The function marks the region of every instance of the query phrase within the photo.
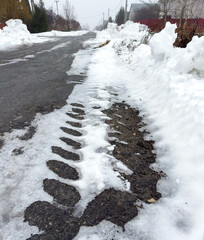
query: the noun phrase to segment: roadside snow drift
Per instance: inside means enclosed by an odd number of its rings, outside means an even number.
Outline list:
[[[41,39],[37,37],[32,35],[28,30],[26,25],[22,23],[22,21],[18,19],[14,20],[12,19],[6,22],[7,27],[6,25],[1,31],[0,29],[0,50],[7,50],[22,45],[29,45],[35,43],[40,43],[45,41],[45,39]],[[48,40],[47,38],[46,41]]]
[[[22,23],[22,21],[18,19],[13,20],[13,19],[6,21],[6,26],[1,30],[0,28],[0,51],[4,51],[15,48],[22,45],[30,45],[36,43],[42,43],[46,41],[50,41],[57,40],[57,38],[49,38],[52,37],[64,37],[75,36],[79,36],[83,35],[87,33],[87,31],[66,32],[54,31],[37,34],[31,34],[28,30],[26,25]]]
[[[98,53],[98,61],[101,54],[106,55],[106,59],[115,58],[117,54],[122,61],[127,63],[125,72],[126,76],[121,80],[121,72],[115,79],[115,82],[112,78],[107,84],[112,84],[116,83],[124,88],[123,95],[126,101],[133,106],[139,107],[148,125],[148,129],[155,140],[155,146],[157,153],[157,163],[153,167],[166,173],[168,177],[161,180],[158,185],[158,190],[162,193],[163,197],[154,205],[146,206],[144,211],[137,220],[131,222],[126,225],[127,235],[116,238],[119,239],[152,239],[157,240],[161,239],[170,240],[170,239],[181,240],[185,239],[192,240],[204,240],[204,230],[203,226],[204,218],[204,196],[203,192],[204,178],[204,148],[203,148],[204,136],[204,37],[199,38],[195,36],[185,49],[172,47],[176,37],[175,30],[176,26],[169,23],[168,22],[165,29],[151,38],[147,36],[146,31],[140,29],[146,29],[139,24],[128,23],[124,26],[117,29],[111,25],[109,29],[99,34],[98,37],[100,42],[107,35],[112,36],[111,44]],[[138,28],[138,32],[133,41],[133,34],[131,30]],[[118,70],[109,64],[108,67],[111,73]],[[137,34],[141,34],[141,30],[145,38],[137,38]],[[122,33],[128,27],[131,33],[126,32],[124,37]],[[103,226],[99,226],[100,230],[103,231]],[[128,94],[125,97],[125,88]],[[133,234],[128,236],[128,232]],[[89,239],[83,237],[79,239]],[[140,39],[144,39],[143,43]]]

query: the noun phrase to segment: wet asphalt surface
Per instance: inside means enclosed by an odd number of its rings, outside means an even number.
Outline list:
[[[48,113],[54,109],[62,107],[66,102],[66,100],[71,93],[76,82],[84,79],[83,77],[77,76],[67,76],[66,72],[69,70],[74,58],[73,54],[79,51],[79,49],[83,49],[83,42],[91,38],[95,37],[95,33],[89,33],[85,35],[74,37],[62,37],[55,41],[29,46],[24,46],[18,49],[7,52],[0,52],[0,135],[5,132],[9,131],[14,128],[22,128],[29,125],[30,121],[34,118],[37,112]],[[64,47],[56,49],[53,49],[54,46],[65,43]],[[67,84],[67,82],[72,82],[71,84]]]

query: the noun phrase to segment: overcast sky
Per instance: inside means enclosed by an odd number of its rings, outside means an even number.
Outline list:
[[[103,15],[103,11],[105,15],[105,19],[107,19],[108,13],[108,9],[110,9],[110,17],[111,15],[114,20],[116,15],[121,6],[125,6],[125,0],[69,0],[69,1],[74,8],[77,19],[80,22],[81,26],[88,24],[92,30],[96,25],[102,23]],[[56,5],[55,0],[44,0],[44,1],[46,8],[52,8],[56,13]],[[59,0],[59,14],[63,14],[63,8],[64,2],[67,0]],[[140,1],[138,0],[128,0],[128,11],[130,8],[131,3],[134,3]],[[35,0],[36,4],[40,0]]]

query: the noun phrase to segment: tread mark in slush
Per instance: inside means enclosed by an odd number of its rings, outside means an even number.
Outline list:
[[[80,128],[82,128],[82,124],[78,122],[74,122],[68,121],[66,123],[73,127]]]
[[[81,115],[85,115],[85,114],[84,110],[82,110],[78,108],[72,108],[72,111]]]
[[[69,113],[65,113],[68,114],[66,115],[74,119],[79,120],[83,120],[84,118],[84,117],[78,114]]]
[[[29,240],[65,240],[70,240],[74,238],[78,233],[80,227],[80,223],[77,218],[73,217],[73,209],[68,209],[64,210],[56,207],[48,202],[41,201],[37,201],[30,205],[26,210],[24,215],[25,221],[26,221],[32,226],[36,226],[40,229],[38,230],[46,231],[42,234],[39,234],[32,236]]]
[[[69,138],[68,138],[63,137],[59,139],[64,142],[68,145],[73,147],[75,149],[81,149],[81,143],[75,141]]]
[[[60,147],[52,146],[52,152],[59,155],[60,156],[65,159],[70,160],[75,160],[73,161],[77,160],[80,160],[80,156],[78,154],[70,152],[65,150]]]
[[[72,129],[64,127],[59,128],[66,133],[70,135],[78,137],[82,136],[82,132],[81,134],[79,131]]]
[[[72,186],[60,182],[54,179],[45,179],[43,182],[43,187],[46,192],[53,197],[55,201],[53,205],[47,202],[35,202],[28,207],[25,212],[25,219],[31,226],[36,226],[45,233],[31,236],[28,240],[71,240],[77,235],[81,226],[94,226],[98,224],[103,220],[109,221],[121,227],[125,230],[124,225],[138,215],[138,211],[136,203],[139,199],[149,204],[149,199],[153,198],[157,201],[162,195],[157,192],[156,185],[161,176],[150,168],[150,164],[155,162],[156,156],[152,151],[154,142],[144,140],[145,132],[140,131],[141,126],[144,126],[138,110],[133,109],[128,105],[124,103],[115,103],[110,109],[103,111],[111,120],[105,121],[113,131],[108,134],[109,137],[113,137],[118,140],[110,140],[109,142],[115,146],[113,152],[114,157],[125,164],[128,168],[132,170],[133,174],[128,176],[121,172],[121,176],[129,181],[132,193],[115,190],[114,188],[106,189],[98,195],[90,202],[80,218],[73,217],[74,207],[81,197],[78,191]],[[61,178],[77,180],[79,177],[78,173],[75,169],[60,161],[51,160],[47,162],[47,166]],[[78,154],[67,151],[59,147],[52,146],[52,151],[57,154],[66,159],[79,160],[80,158]],[[63,137],[59,139],[75,149],[81,149],[81,144],[71,139]],[[78,131],[64,127],[60,129],[70,135],[81,137],[83,135]],[[66,123],[77,128],[82,128],[81,123],[69,121]],[[79,115],[70,113],[69,115],[76,119],[83,118]],[[73,103],[71,106],[83,108],[82,104]],[[56,203],[66,206],[66,208],[61,207],[57,207]],[[82,110],[72,110],[82,115]]]
[[[58,203],[69,207],[74,207],[77,202],[81,199],[80,195],[76,189],[72,186],[60,182],[54,179],[44,179],[43,182],[43,187],[44,191],[48,193],[49,195],[53,196],[54,200]]]
[[[53,160],[49,160],[48,162],[47,160],[47,167],[56,174],[60,177],[66,179],[77,180],[79,179],[79,175],[77,171],[72,167],[67,164],[64,163],[60,161]]]
[[[74,107],[84,108],[85,107],[81,104],[77,103],[71,103],[70,105]]]

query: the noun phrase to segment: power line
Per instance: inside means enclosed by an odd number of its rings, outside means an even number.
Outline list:
[[[126,0],[125,9],[124,19],[124,23],[126,23],[127,19],[127,12],[128,0]]]
[[[102,11],[101,13],[93,16],[85,17],[79,17],[84,19],[87,18],[85,19],[92,18],[93,18],[101,16],[103,13]],[[120,1],[115,8],[111,9],[110,8],[110,12],[114,12],[122,3],[124,0],[120,0]]]
[[[123,0],[121,0],[114,9],[111,9],[109,10],[113,12],[114,11],[122,4]]]

